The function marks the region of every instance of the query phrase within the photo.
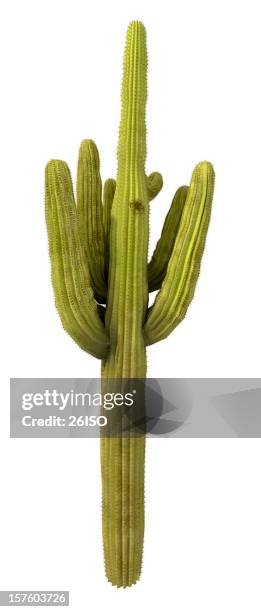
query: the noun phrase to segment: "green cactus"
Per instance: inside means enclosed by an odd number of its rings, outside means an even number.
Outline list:
[[[122,103],[118,150],[118,166],[116,182],[112,179],[106,180],[102,194],[98,152],[93,140],[84,140],[80,148],[77,182],[77,208],[75,202],[70,172],[64,161],[51,160],[46,167],[46,214],[55,301],[64,328],[83,350],[102,360],[101,376],[103,384],[112,379],[146,379],[146,347],[168,336],[184,317],[194,294],[209,222],[214,184],[214,172],[210,163],[202,162],[195,167],[189,187],[182,187],[176,192],[151,261],[147,264],[149,232],[149,203],[162,188],[162,176],[156,172],[147,177],[145,173],[146,143],[145,110],[147,94],[147,57],[145,28],[141,22],[135,21],[130,24],[127,32],[122,89]],[[102,437],[101,442],[101,461],[103,504],[103,538],[106,575],[111,584],[125,587],[133,584],[140,578],[144,528],[144,475],[145,435],[124,437]],[[160,289],[152,307],[148,308],[148,293]]]

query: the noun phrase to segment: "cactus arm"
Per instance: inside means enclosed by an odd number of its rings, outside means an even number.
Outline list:
[[[157,243],[151,259],[148,265],[148,273],[149,291],[151,292],[159,289],[166,274],[167,268],[177,235],[182,214],[188,190],[188,187],[182,186],[176,192],[170,208],[165,220],[160,238]]]
[[[103,324],[97,312],[97,306],[93,297],[88,270],[85,265],[84,257],[78,231],[75,205],[70,172],[64,161],[52,160],[46,166],[46,216],[52,272],[52,280],[55,296],[56,305],[64,328],[79,345],[84,350],[98,358],[104,358],[108,351],[108,338]]]
[[[111,210],[116,188],[116,181],[110,178],[105,181],[104,185],[103,196],[103,221],[105,237],[105,273],[106,279],[108,279],[109,257],[110,228],[111,224]]]
[[[102,197],[102,187],[100,173],[100,165],[98,149],[92,140],[84,140],[81,144],[79,153],[77,179],[77,214],[79,230],[82,243],[86,257],[86,263],[88,266],[92,285],[96,299],[101,302],[106,301],[107,289],[105,278],[105,263],[104,242],[105,240],[103,222]]]
[[[209,162],[201,162],[194,170],[190,186],[184,207],[177,236],[162,287],[157,296],[154,304],[149,310],[148,317],[144,327],[145,340],[147,344],[152,344],[168,336],[185,316],[188,307],[193,297],[195,288],[199,273],[201,258],[203,253],[207,231],[209,223],[214,185],[214,170]]]
[[[163,185],[163,179],[161,174],[157,172],[152,172],[147,178],[147,185],[148,195],[149,201],[153,200],[158,194],[161,190]]]

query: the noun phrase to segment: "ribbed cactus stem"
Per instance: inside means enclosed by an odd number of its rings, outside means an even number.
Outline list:
[[[128,28],[124,62],[124,71],[122,89],[122,104],[118,151],[118,168],[115,194],[111,214],[109,282],[106,316],[106,328],[110,330],[111,351],[103,367],[103,377],[129,378],[145,377],[146,370],[145,347],[142,330],[148,302],[147,262],[148,242],[148,201],[147,182],[144,169],[146,150],[145,109],[147,89],[146,81],[147,66],[146,35],[144,26],[139,22],[132,22]]]
[[[148,302],[147,265],[148,237],[148,199],[147,182],[144,168],[146,152],[145,110],[147,91],[147,56],[145,27],[139,22],[133,22],[128,28],[124,61],[124,71],[122,87],[122,104],[118,151],[118,168],[115,194],[111,214],[109,286],[106,317],[106,328],[110,330],[111,349],[108,358],[102,363],[102,379],[114,378],[131,380],[137,378],[146,378],[146,359],[144,338],[142,329]],[[103,491],[103,532],[106,569],[108,579],[117,586],[130,586],[140,577],[144,527],[144,467],[145,437],[130,437],[106,438],[101,441],[101,456]]]

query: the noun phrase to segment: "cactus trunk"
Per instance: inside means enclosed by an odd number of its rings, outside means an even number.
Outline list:
[[[145,110],[147,92],[146,73],[147,69],[146,36],[144,26],[135,21],[128,29],[124,61],[124,73],[122,87],[122,105],[118,149],[118,169],[115,194],[111,212],[109,286],[105,325],[110,332],[111,346],[108,358],[102,363],[102,379],[127,379],[146,378],[146,354],[143,327],[148,301],[147,259],[148,249],[148,197],[145,171],[146,143]],[[101,457],[103,500],[103,533],[106,574],[109,580],[117,586],[131,586],[140,576],[143,543],[144,523],[144,467],[145,437],[130,437],[105,438],[101,439]]]

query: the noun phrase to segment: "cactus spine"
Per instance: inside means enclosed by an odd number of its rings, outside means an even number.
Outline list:
[[[46,166],[46,216],[55,300],[63,326],[80,347],[102,361],[101,373],[103,386],[114,378],[121,381],[146,378],[146,346],[165,338],[182,320],[193,297],[209,222],[214,183],[214,170],[209,162],[201,162],[194,170],[190,185],[179,188],[174,197],[151,261],[147,263],[149,231],[149,203],[163,187],[160,173],[145,174],[146,140],[145,112],[147,92],[147,57],[145,28],[141,22],[135,21],[129,25],[125,47],[121,118],[118,147],[118,168],[116,180],[108,179],[104,184],[103,199],[97,147],[92,140],[83,141],[79,153],[77,184],[77,207],[75,203],[69,169],[63,161],[51,160]],[[126,587],[136,583],[141,573],[144,526],[144,474],[145,436],[118,437],[101,438],[101,459],[103,506],[103,538],[106,576],[113,585]],[[148,308],[148,294],[156,289],[160,289],[152,307]]]

